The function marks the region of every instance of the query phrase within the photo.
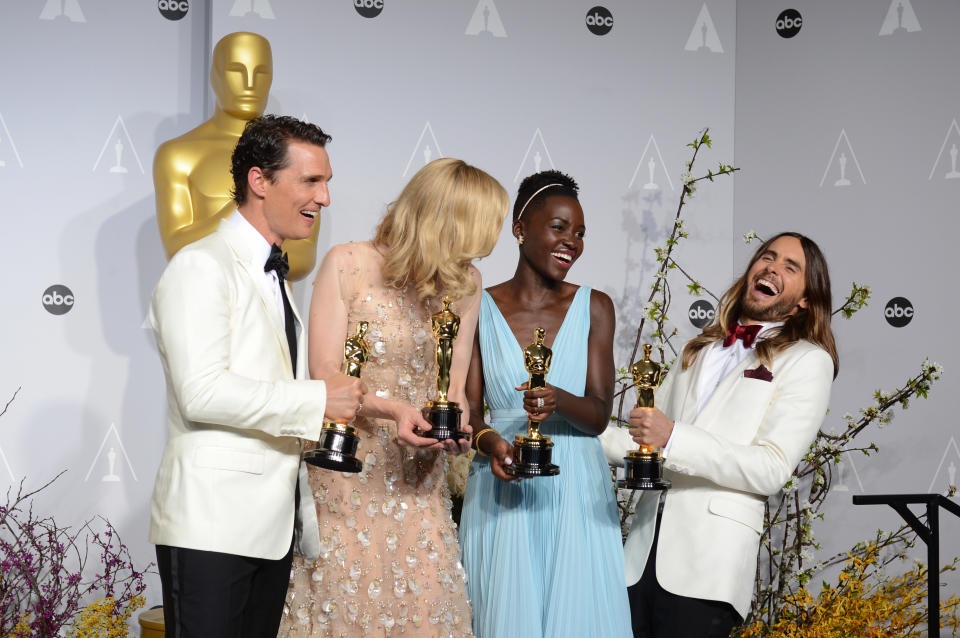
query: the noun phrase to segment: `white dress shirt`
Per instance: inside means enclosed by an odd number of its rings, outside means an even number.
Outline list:
[[[263,271],[263,267],[270,255],[272,246],[260,233],[239,211],[236,210],[225,220],[242,232],[242,241],[247,244],[254,253],[261,267],[261,274],[273,292],[275,307],[280,324],[285,326],[285,314],[279,278],[275,269],[268,272]]]
[[[705,356],[698,392],[700,399],[697,410],[697,416],[702,411],[722,380],[746,358],[755,348],[757,343],[762,339],[764,334],[777,327],[782,326],[784,322],[760,323],[761,327],[755,339],[749,348],[745,347],[742,339],[736,339],[730,346],[724,347],[721,339],[702,350],[700,356]],[[663,449],[663,456],[668,457],[671,442],[673,438],[672,435]]]

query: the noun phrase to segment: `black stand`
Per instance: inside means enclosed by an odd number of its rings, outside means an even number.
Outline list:
[[[856,495],[852,496],[854,505],[867,505],[886,504],[896,510],[924,542],[927,546],[928,584],[928,635],[932,638],[936,638],[940,635],[939,556],[939,506],[960,517],[960,505],[939,494],[905,494],[903,495]],[[926,525],[906,506],[920,503],[926,505],[927,523]]]
[[[617,481],[617,487],[622,489],[657,490],[668,490],[672,485],[670,481],[663,478],[663,459],[659,454],[653,453],[646,454],[637,450],[629,452],[624,461],[625,478]]]
[[[506,473],[517,478],[531,478],[543,476],[557,476],[560,472],[560,468],[551,462],[553,444],[548,437],[544,436],[538,439],[517,435],[514,442],[515,458],[513,463],[505,468]]]
[[[455,441],[468,438],[466,434],[459,429],[462,410],[457,402],[436,402],[430,401],[422,408],[421,412],[424,419],[430,422],[432,426],[430,430],[420,433],[421,436],[442,441],[451,439]]]
[[[334,424],[325,423],[321,430],[317,448],[309,451],[304,454],[303,458],[306,463],[325,469],[349,473],[359,473],[362,469],[362,462],[355,457],[358,448],[359,440],[353,427]]]

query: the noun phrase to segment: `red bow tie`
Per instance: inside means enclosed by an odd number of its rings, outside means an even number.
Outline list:
[[[735,325],[731,325],[723,342],[723,347],[727,347],[731,345],[738,339],[742,340],[744,348],[750,348],[754,342],[763,325],[759,324],[755,324],[747,326],[743,326],[738,323]]]

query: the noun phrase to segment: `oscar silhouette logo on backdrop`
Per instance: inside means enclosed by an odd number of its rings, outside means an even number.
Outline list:
[[[85,16],[79,4],[78,0],[46,0],[43,8],[39,17],[40,20],[53,20],[62,16],[72,22],[82,23],[86,22]]]
[[[686,43],[684,49],[687,51],[699,52],[706,51],[714,53],[723,53],[724,51],[717,31],[706,3],[704,3],[700,11]]]
[[[235,0],[229,13],[230,17],[244,17],[252,14],[264,19],[275,19],[275,15],[270,0]]]
[[[121,482],[124,465],[135,483],[139,481],[137,476],[115,424],[111,423],[97,451],[85,477],[83,482],[88,482],[92,476],[99,477],[99,482],[112,483]]]
[[[93,166],[93,172],[97,171],[103,160],[108,167],[108,172],[114,174],[125,174],[129,173],[128,165],[132,158],[141,174],[145,174],[145,170],[137,152],[132,139],[126,127],[122,117],[118,115],[113,126],[108,134]]]
[[[947,131],[927,181],[934,179],[935,173],[944,179],[960,179],[960,170],[958,170],[958,154],[960,154],[958,147],[960,143],[960,126],[958,126],[957,120],[953,119]],[[937,167],[940,166],[939,172]]]
[[[534,133],[518,168],[514,178],[514,183],[518,184],[522,176],[540,172],[544,170],[555,169],[554,163],[551,157],[540,128],[537,128]]]
[[[476,6],[464,34],[472,36],[484,36],[500,38],[506,38],[507,34],[496,6],[492,0],[480,0]]]
[[[949,490],[950,486],[958,486],[958,469],[960,469],[960,448],[957,443],[955,437],[951,436],[947,444],[939,464],[935,472],[927,492],[930,493],[938,493],[946,495]]]
[[[892,0],[889,8],[879,33],[880,36],[914,32],[922,30],[916,15],[911,4],[910,0]]]
[[[424,126],[411,154],[404,171],[402,177],[406,177],[409,173],[418,171],[432,160],[444,157],[434,134],[431,124],[428,120]]]
[[[8,129],[2,114],[0,112],[0,169],[13,164],[8,162],[8,159],[15,160],[17,165],[23,169],[23,163],[17,149],[14,141]]]
[[[653,134],[651,134],[644,148],[627,188],[632,191],[636,184],[638,188],[648,191],[662,191],[661,181],[665,179],[672,192],[675,188],[669,173],[664,168],[665,164],[660,150]],[[638,177],[642,183],[637,183]]]
[[[272,82],[272,53],[268,41],[257,33],[237,32],[223,37],[214,48],[209,80],[217,100],[214,114],[209,120],[180,136],[162,144],[156,152],[153,169],[158,225],[168,259],[185,245],[209,234],[237,207],[232,197],[231,154],[247,122],[263,114]],[[316,262],[316,239],[320,224],[314,224],[311,236],[305,239],[285,242],[283,248],[290,258],[290,279],[301,279],[312,271]]]
[[[12,486],[15,480],[14,475],[2,446],[0,446],[0,466],[5,471],[0,473],[0,479],[3,479],[7,486]],[[0,482],[0,486],[4,485]]]
[[[821,188],[831,175],[833,187],[844,187],[852,185],[851,177],[855,180],[858,176],[862,184],[866,183],[864,175],[848,137],[844,129],[842,129],[835,145],[820,183]]]

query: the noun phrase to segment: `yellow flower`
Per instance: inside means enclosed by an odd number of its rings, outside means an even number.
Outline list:
[[[925,635],[927,569],[921,565],[896,576],[887,576],[878,569],[880,550],[876,545],[868,545],[863,556],[848,555],[844,569],[839,575],[835,586],[825,586],[816,597],[803,588],[783,598],[783,610],[776,622],[770,625],[761,618],[757,618],[740,630],[739,638],[847,638],[854,636],[865,638],[918,638]],[[951,596],[942,602],[940,611],[942,627],[957,630],[960,625],[960,596]],[[954,564],[947,566],[947,571],[956,568]]]
[[[144,598],[140,595],[132,597],[124,608],[120,609],[112,597],[97,599],[86,606],[78,615],[72,629],[72,635],[76,638],[126,638],[128,634],[129,619],[134,612],[145,604]]]

